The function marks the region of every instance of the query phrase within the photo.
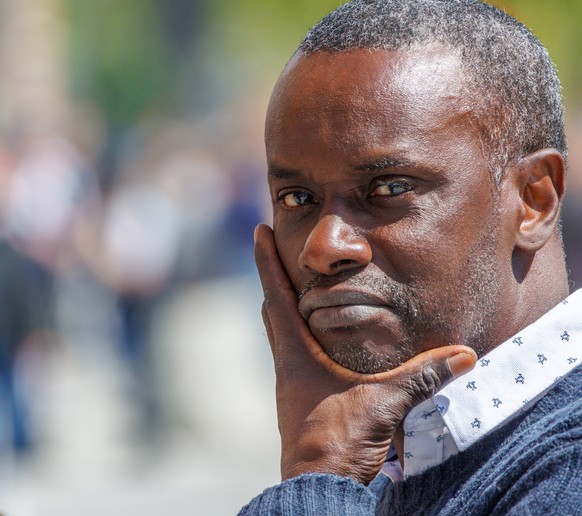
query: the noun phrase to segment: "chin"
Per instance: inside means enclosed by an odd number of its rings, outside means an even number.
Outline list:
[[[325,352],[336,362],[342,366],[353,371],[366,374],[372,374],[384,372],[391,370],[399,366],[402,362],[401,353],[397,351],[395,347],[387,344],[386,339],[382,346],[378,346],[378,344],[370,339],[358,339],[356,335],[352,335],[349,339],[345,336],[339,335],[335,332],[326,334],[316,336]]]
[[[366,356],[337,356],[329,355],[333,360],[342,366],[355,372],[365,374],[376,374],[386,372],[394,368],[394,367],[383,362],[382,360],[370,355]]]

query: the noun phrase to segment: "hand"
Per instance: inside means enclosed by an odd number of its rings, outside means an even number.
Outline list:
[[[361,374],[342,367],[328,356],[313,336],[298,310],[296,293],[279,259],[272,231],[268,226],[260,225],[255,232],[255,256],[264,292],[263,317],[274,359],[276,378],[276,395],[279,427],[282,445],[281,470],[283,480],[308,472],[322,472],[351,477],[365,485],[374,478],[382,466],[394,432],[411,408],[434,395],[446,382],[470,370],[478,359],[473,349],[463,346],[447,346],[422,353],[392,371],[376,374]]]

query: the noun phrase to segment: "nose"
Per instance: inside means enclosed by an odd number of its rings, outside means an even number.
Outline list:
[[[298,259],[300,269],[309,272],[315,272],[327,275],[334,275],[346,270],[366,266],[372,260],[372,251],[368,241],[357,232],[354,227],[348,224],[340,217],[336,215],[325,215],[318,222],[311,232]]]

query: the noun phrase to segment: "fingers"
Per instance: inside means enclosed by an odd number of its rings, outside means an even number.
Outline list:
[[[271,350],[274,356],[275,351],[274,346],[274,336],[272,328],[267,311],[265,303],[263,301],[261,312],[263,321],[266,331]]]
[[[298,310],[297,294],[280,260],[274,239],[273,231],[268,226],[260,224],[255,231],[255,258],[264,294],[264,300],[262,312],[265,325],[273,354],[277,364],[291,359],[296,362],[305,358],[306,346],[294,345],[290,346],[285,344],[296,344],[314,341],[313,337]]]
[[[269,313],[272,306],[282,303],[288,308],[292,308],[297,312],[297,295],[280,260],[274,239],[272,229],[262,223],[255,230],[255,259],[265,299],[266,308]]]

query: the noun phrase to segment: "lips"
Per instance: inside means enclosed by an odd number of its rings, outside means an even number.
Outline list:
[[[392,310],[384,299],[369,293],[352,290],[346,291],[332,291],[325,289],[313,289],[303,296],[299,303],[299,311],[312,328],[322,331],[330,331],[357,327],[377,322],[380,318],[385,317],[387,310]]]

